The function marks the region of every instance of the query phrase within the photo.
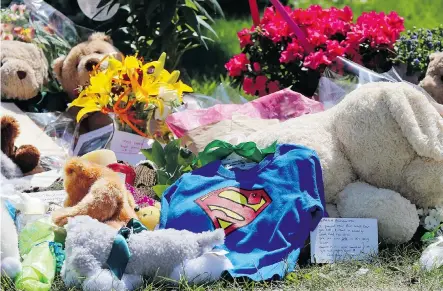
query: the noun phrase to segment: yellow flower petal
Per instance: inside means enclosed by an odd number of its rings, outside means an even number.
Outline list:
[[[176,83],[178,80],[180,75],[180,71],[177,70],[173,71],[170,75],[170,76],[167,82],[167,83],[172,84]]]
[[[85,115],[89,113],[94,112],[100,111],[100,107],[99,109],[96,105],[95,107],[85,107],[78,112],[77,117],[77,122],[80,122],[81,120],[84,116]]]

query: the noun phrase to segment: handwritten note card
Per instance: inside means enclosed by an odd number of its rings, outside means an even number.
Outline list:
[[[139,151],[142,149],[146,149],[152,147],[153,140],[142,137],[142,136],[125,132],[116,130],[110,144],[110,149],[115,152],[118,160],[123,160],[133,165],[145,159],[144,155]]]
[[[332,263],[337,261],[354,260],[365,260],[371,255],[378,254],[378,235],[377,220],[373,219],[323,218],[320,222],[315,230],[311,234],[311,261],[315,263]]]

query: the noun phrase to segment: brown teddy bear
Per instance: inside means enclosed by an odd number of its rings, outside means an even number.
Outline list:
[[[420,86],[428,92],[438,103],[443,104],[443,52],[437,52],[429,55],[430,62],[428,66],[426,74],[424,78],[420,83]]]
[[[34,44],[17,41],[2,41],[2,46],[0,54],[1,58],[1,89],[2,99],[9,99],[28,100],[38,95],[42,86],[48,82],[48,63],[43,51]]]
[[[91,35],[86,42],[82,42],[71,49],[67,56],[62,56],[58,58],[53,62],[52,66],[55,76],[63,88],[63,89],[69,96],[71,100],[75,99],[78,95],[78,87],[88,85],[90,77],[90,73],[97,64],[107,55],[114,55],[119,56],[119,51],[112,45],[112,41],[108,35],[98,32]],[[107,62],[103,62],[100,66],[102,68],[107,68]]]
[[[55,224],[62,226],[68,222],[68,218],[80,215],[86,215],[119,229],[127,223],[132,218],[138,219],[135,209],[136,205],[133,196],[127,190],[125,185],[121,180],[118,174],[105,166],[93,163],[79,157],[75,157],[68,160],[64,168],[64,188],[67,193],[67,197],[64,203],[64,208],[54,211],[52,216]]]
[[[38,149],[32,145],[23,145],[18,148],[14,145],[16,139],[20,133],[19,123],[14,117],[6,115],[1,117],[1,148],[2,152],[14,162],[20,169],[23,174],[29,173],[33,170],[38,166],[40,157],[40,153]]]

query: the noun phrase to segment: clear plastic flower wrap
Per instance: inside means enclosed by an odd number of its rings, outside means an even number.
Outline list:
[[[0,34],[2,40],[15,40],[33,43],[41,48],[50,64],[60,55],[66,55],[70,49],[81,41],[84,35],[92,33],[91,30],[75,25],[71,20],[46,2],[39,0],[24,0],[20,1],[12,1],[8,8],[1,8],[1,27]],[[48,91],[61,91],[54,77],[47,86]],[[52,74],[52,69],[49,73]]]
[[[345,96],[347,94],[364,84],[375,82],[404,82],[422,92],[431,102],[440,114],[443,116],[443,105],[439,104],[423,89],[419,86],[403,80],[394,68],[387,72],[380,74],[366,68],[342,57],[337,57],[335,63],[327,68],[326,69],[321,77],[317,91],[318,98],[321,103],[323,103],[326,109],[330,108],[339,103]]]

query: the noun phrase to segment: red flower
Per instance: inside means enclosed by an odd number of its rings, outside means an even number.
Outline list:
[[[326,40],[327,48],[327,54],[329,58],[329,59],[333,60],[337,57],[339,56],[343,56],[346,50],[345,48],[340,45],[338,41],[334,40],[333,41],[329,40],[327,42]]]
[[[278,81],[276,80],[274,81],[270,81],[267,86],[268,90],[269,95],[270,94],[276,92],[280,90],[280,85]]]
[[[240,42],[240,47],[243,48],[247,45],[252,44],[251,35],[251,31],[245,28],[246,29],[243,29],[237,33],[238,38]]]
[[[327,65],[331,64],[331,62],[324,53],[323,50],[319,50],[319,51],[309,54],[305,59],[303,65],[308,68],[315,70],[320,66],[323,65]]]
[[[243,89],[246,93],[251,95],[255,95],[256,91],[256,90],[253,78],[245,77],[243,81]]]
[[[261,67],[259,63],[258,62],[254,62],[253,64],[253,68],[255,72],[259,72],[261,71]]]
[[[282,52],[279,61],[282,63],[288,63],[294,60],[303,58],[303,49],[298,43],[296,39],[293,39],[291,43],[288,44],[288,46],[285,51]]]
[[[316,47],[323,45],[326,41],[328,39],[326,35],[318,31],[319,30],[308,29],[309,36],[308,37],[308,41],[313,45]]]
[[[229,62],[225,64],[225,67],[228,71],[230,76],[233,77],[241,76],[243,71],[247,71],[247,65],[250,63],[246,55],[247,54],[241,53],[237,55],[236,55],[228,61]]]
[[[248,94],[252,95],[256,95],[257,91],[260,97],[277,91],[280,90],[279,82],[277,81],[270,81],[267,77],[263,75],[259,75],[254,79],[247,77],[246,76],[243,82],[243,90]]]

